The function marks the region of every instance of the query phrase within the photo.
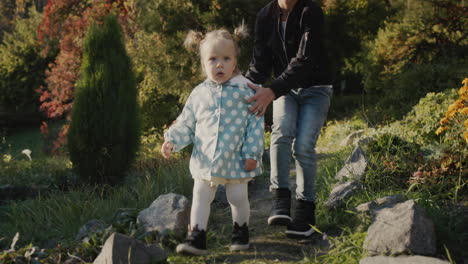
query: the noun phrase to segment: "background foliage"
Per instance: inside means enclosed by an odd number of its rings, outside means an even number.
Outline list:
[[[11,27],[11,30],[3,32],[2,41],[0,44],[0,106],[3,106],[3,111],[16,112],[37,112],[38,102],[38,96],[34,90],[39,86],[44,84],[44,72],[50,59],[40,55],[40,48],[37,44],[37,36],[36,29],[40,22],[42,15],[32,7],[24,17],[17,15],[10,23],[4,24],[4,27]]]
[[[380,110],[396,119],[407,113],[416,102],[428,92],[437,92],[457,87],[468,70],[468,58],[466,54],[468,43],[467,33],[464,29],[468,27],[467,8],[462,1],[448,0],[416,0],[407,2],[394,18],[386,21],[384,26],[380,28],[375,39],[368,41],[364,46],[359,71],[364,77],[363,82],[366,93],[379,95],[382,99],[379,103]]]

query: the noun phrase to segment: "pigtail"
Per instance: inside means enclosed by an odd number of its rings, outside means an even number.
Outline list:
[[[197,51],[201,41],[203,40],[204,36],[201,32],[197,32],[192,30],[190,30],[187,35],[184,42],[184,46],[187,50],[192,51]]]
[[[244,22],[244,20],[242,20],[242,22],[239,26],[234,29],[234,33],[233,35],[234,39],[236,42],[246,38],[248,37],[248,29]]]

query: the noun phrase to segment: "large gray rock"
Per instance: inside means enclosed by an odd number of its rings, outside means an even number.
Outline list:
[[[409,200],[405,202],[397,204],[393,207],[383,209],[378,211],[374,221],[369,228],[364,244],[364,248],[372,255],[383,254],[394,254],[396,255],[410,252],[423,255],[433,255],[436,251],[435,243],[436,241],[433,222],[428,218],[424,209],[416,204],[414,200]]]
[[[356,131],[350,134],[344,139],[341,141],[340,146],[347,146],[353,144],[355,140],[361,136],[364,132],[364,131],[365,130],[361,129]]]
[[[335,185],[330,194],[328,199],[326,203],[327,208],[331,209],[335,209],[340,207],[344,205],[345,201],[357,191],[361,189],[362,189],[362,184],[357,181],[347,181],[349,182],[342,183]]]
[[[401,194],[396,194],[394,195],[386,196],[378,199],[374,201],[369,202],[358,205],[355,209],[355,211],[360,212],[367,212],[374,216],[377,212],[379,210],[392,207],[396,204],[402,202],[406,200],[405,196]]]
[[[376,256],[374,257],[368,257],[360,260],[359,264],[449,264],[450,262],[445,261],[435,258],[428,257],[422,256],[406,256],[394,257],[380,256]]]
[[[101,252],[92,264],[150,264],[162,261],[167,258],[167,253],[156,244],[150,245],[146,245],[142,242],[125,235],[117,233],[113,233],[106,241]]]
[[[362,178],[367,167],[368,161],[363,151],[358,145],[353,151],[351,155],[347,158],[344,165],[340,171],[336,174],[335,179],[340,180],[340,181],[347,178],[358,180]]]
[[[190,207],[189,200],[184,196],[178,194],[170,193],[169,194],[161,195],[147,208],[140,212],[137,217],[137,223],[141,223],[146,232],[156,231],[160,232],[173,231],[177,233],[183,233],[186,229],[189,223],[190,215]]]

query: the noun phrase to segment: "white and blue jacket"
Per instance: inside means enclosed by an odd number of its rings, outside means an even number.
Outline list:
[[[250,81],[241,75],[237,75],[223,84],[218,84],[208,79],[194,88],[177,120],[164,135],[165,140],[173,143],[175,153],[191,143],[194,144],[190,162],[190,170],[193,178],[211,181],[215,181],[214,177],[226,179],[245,179],[253,177],[261,173],[262,164],[261,164],[264,145],[264,118],[248,112],[249,105],[246,100],[254,95],[254,91],[246,85]],[[245,159],[253,159],[257,161],[257,166],[255,170],[248,172],[243,169]]]

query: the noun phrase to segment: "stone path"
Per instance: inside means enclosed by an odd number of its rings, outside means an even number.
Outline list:
[[[256,179],[249,187],[249,196],[251,207],[250,227],[251,239],[251,247],[248,251],[235,253],[222,254],[215,257],[217,261],[224,263],[295,263],[304,259],[305,256],[313,256],[315,252],[325,252],[328,247],[328,241],[323,241],[321,235],[314,236],[310,243],[304,244],[298,243],[298,240],[290,239],[284,234],[285,227],[272,227],[267,225],[267,221],[272,199],[272,194],[268,191],[269,181],[269,177],[263,176]],[[220,222],[225,221],[229,223],[231,217],[229,208],[220,206],[212,211],[219,214],[213,224],[213,228],[217,229]]]

